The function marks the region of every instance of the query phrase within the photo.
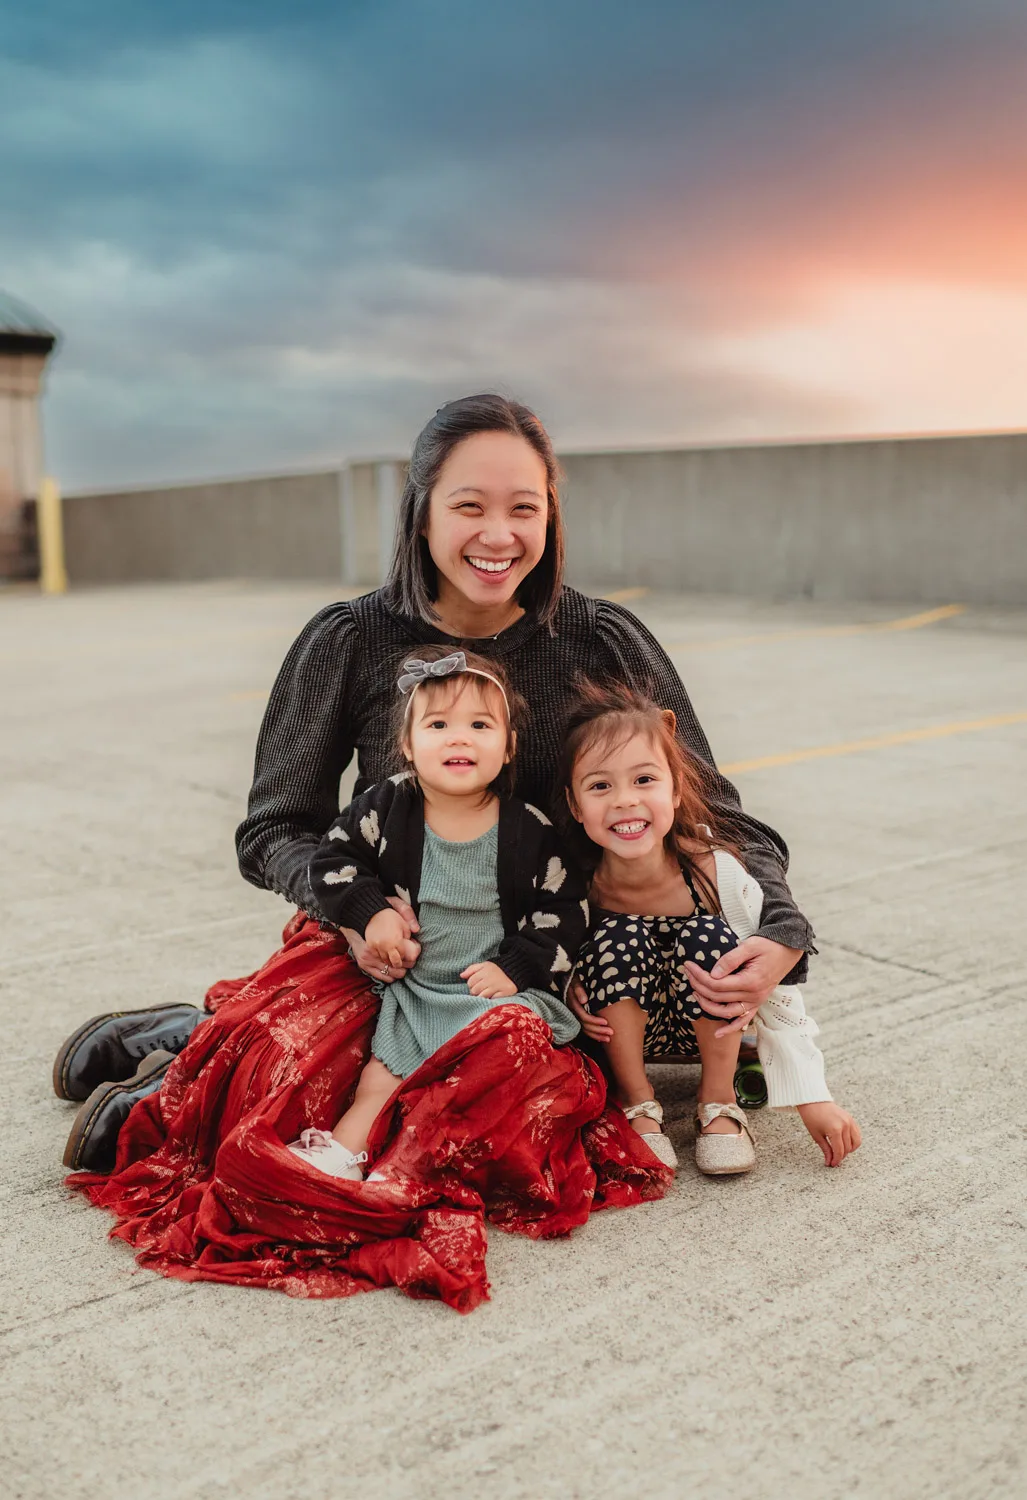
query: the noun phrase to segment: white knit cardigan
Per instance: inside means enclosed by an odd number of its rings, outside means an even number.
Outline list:
[[[754,1015],[759,1060],[765,1074],[770,1107],[786,1107],[832,1100],[826,1084],[823,1055],[813,1040],[819,1029],[812,1017],[807,1015],[799,985],[779,985]],[[741,941],[758,931],[764,891],[733,855],[719,850],[714,854],[718,889],[724,919]]]

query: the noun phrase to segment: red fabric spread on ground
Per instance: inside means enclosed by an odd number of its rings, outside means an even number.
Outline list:
[[[607,1106],[605,1083],[597,1066],[572,1047],[553,1048],[546,1023],[524,1006],[500,1005],[467,1027],[403,1083],[377,1121],[368,1147],[372,1167],[384,1181],[352,1183],[327,1177],[285,1149],[306,1125],[330,1129],[347,1106],[369,1051],[379,1001],[340,938],[300,915],[284,930],[282,947],[254,976],[213,986],[206,1000],[212,1014],[169,1070],[161,1091],[137,1103],[122,1130],[113,1174],[74,1174],[67,1181],[118,1218],[112,1234],[135,1246],[139,1262],[169,1276],[265,1286],[303,1297],[342,1296],[389,1285],[469,1311],[490,1294],[485,1267],[486,1221],[536,1238],[567,1235],[595,1209],[661,1198],[672,1174],[653,1159],[616,1106]]]

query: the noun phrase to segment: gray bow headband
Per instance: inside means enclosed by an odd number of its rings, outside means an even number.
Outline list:
[[[439,678],[467,672],[466,657],[464,651],[457,651],[446,657],[429,661],[417,658],[413,658],[404,662],[404,671],[397,681],[398,690],[402,693],[408,692],[431,678]]]
[[[457,651],[446,657],[430,661],[414,657],[404,662],[404,670],[397,682],[398,692],[410,695],[407,706],[407,713],[415,688],[432,679],[443,678],[460,674],[475,675],[491,682],[501,691],[509,718],[510,710],[506,692],[501,681],[491,674],[476,668],[468,668],[465,652]]]

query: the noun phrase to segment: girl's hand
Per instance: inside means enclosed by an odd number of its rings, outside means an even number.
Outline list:
[[[832,1102],[826,1101],[799,1106],[798,1111],[808,1131],[823,1153],[827,1167],[836,1167],[850,1154],[861,1146],[861,1133],[857,1123],[849,1113]]]
[[[410,940],[408,924],[394,909],[378,911],[368,923],[364,934],[369,954],[377,958],[378,977],[385,978],[391,969],[405,970],[414,963],[419,952],[419,946]]]
[[[585,1005],[586,993],[580,980],[574,978],[568,988],[566,999],[569,1007],[580,1022],[583,1031],[590,1039],[603,1043],[611,1041],[613,1037],[613,1029],[607,1020],[601,1015],[593,1015]]]
[[[459,975],[467,981],[469,992],[476,997],[491,999],[510,998],[518,993],[517,987],[514,983],[497,964],[487,961],[482,963],[471,965]]]
[[[413,934],[419,932],[419,923],[412,906],[397,896],[385,897],[389,904],[398,914],[406,925],[408,938]]]
[[[717,1032],[718,1037],[745,1027],[755,1012],[802,956],[802,951],[789,948],[765,938],[753,936],[723,956],[709,973],[694,962],[686,962],[685,968],[693,991],[702,1009],[712,1016],[732,1022]]]
[[[383,983],[390,983],[403,976],[420,955],[420,945],[410,940],[413,933],[419,932],[419,924],[411,906],[397,897],[387,897],[388,902],[406,924],[408,944],[406,954],[414,954],[407,963],[395,966],[383,964],[376,952],[368,947],[365,937],[350,929],[341,929],[349,944],[352,955],[358,967],[369,977]]]

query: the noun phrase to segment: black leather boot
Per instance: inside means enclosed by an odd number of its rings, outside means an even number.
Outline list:
[[[138,1100],[159,1090],[164,1077],[175,1058],[167,1052],[155,1051],[145,1058],[131,1078],[121,1082],[103,1082],[94,1090],[78,1111],[63,1156],[63,1164],[73,1171],[110,1172],[114,1167],[119,1132],[132,1108]]]
[[[124,1081],[132,1077],[143,1059],[158,1050],[174,1055],[183,1050],[195,1027],[208,1018],[208,1013],[192,1005],[174,1004],[129,1011],[117,1011],[93,1017],[71,1034],[58,1051],[53,1068],[53,1087],[58,1098],[79,1101],[87,1099],[100,1083]]]

